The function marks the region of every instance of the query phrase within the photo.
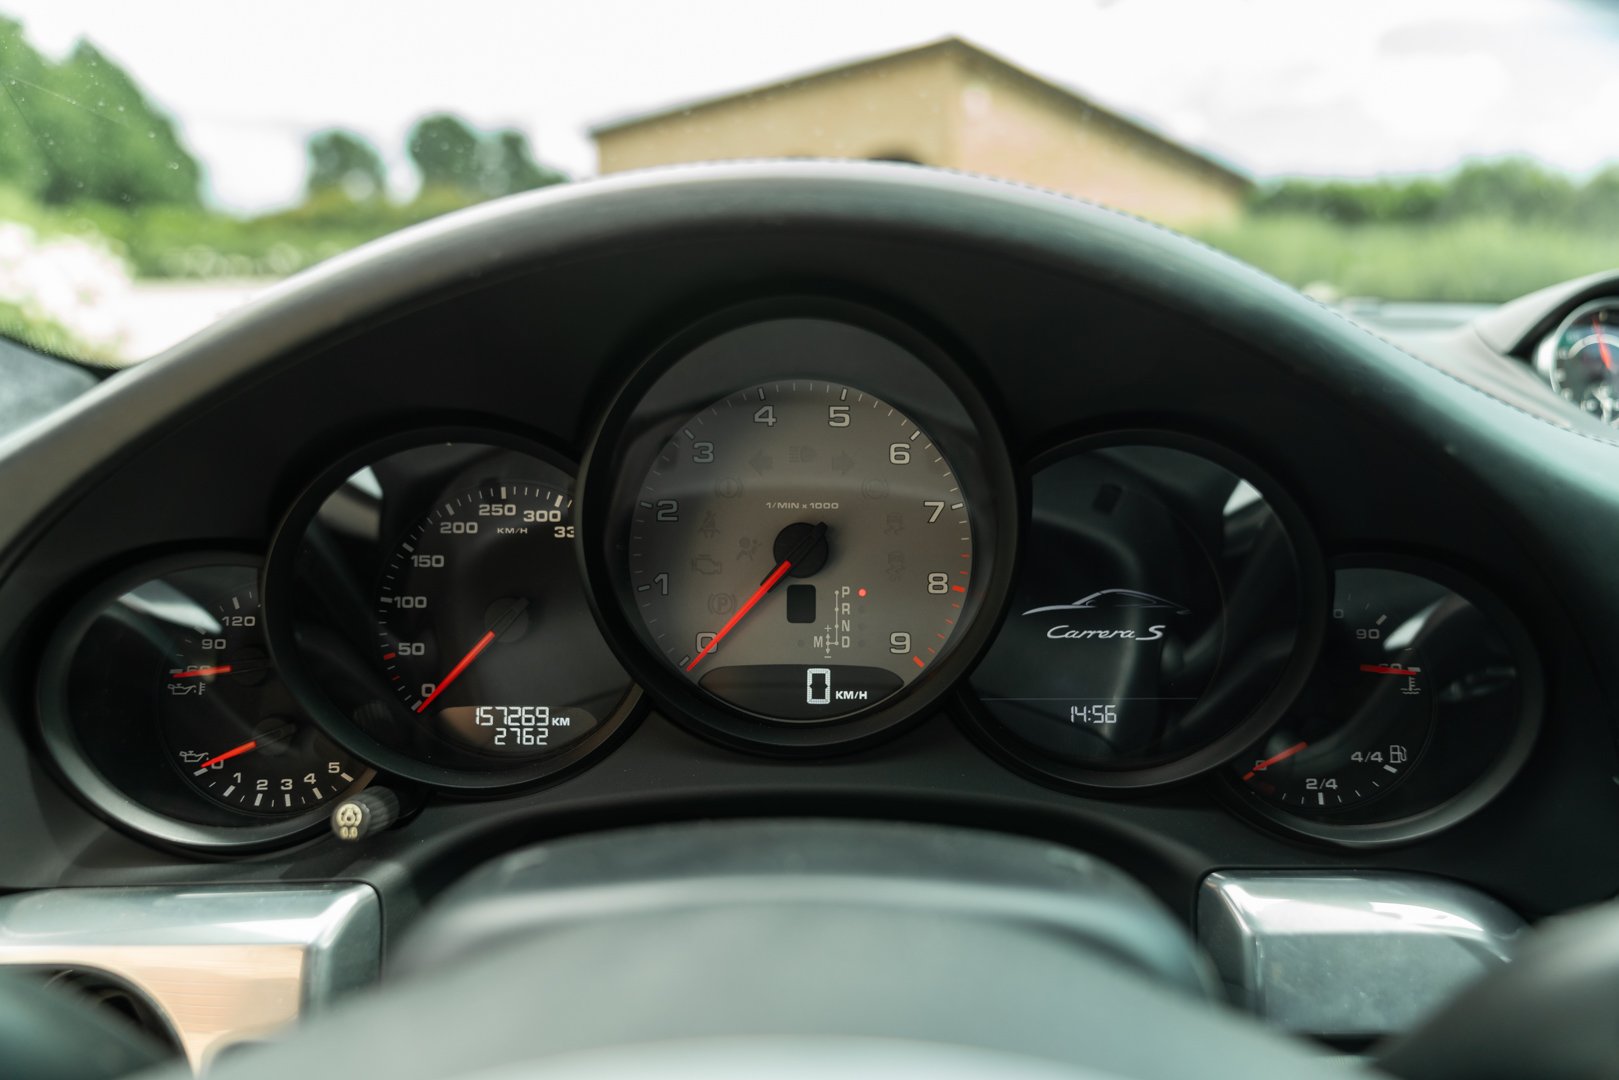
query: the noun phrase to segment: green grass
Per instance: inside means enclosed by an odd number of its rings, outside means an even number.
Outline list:
[[[1297,287],[1328,285],[1340,295],[1409,300],[1496,302],[1507,300],[1554,283],[1597,271],[1619,268],[1619,230],[1596,228],[1582,232],[1562,225],[1481,219],[1424,224],[1341,224],[1295,215],[1253,215],[1232,226],[1199,231],[1199,238]]]

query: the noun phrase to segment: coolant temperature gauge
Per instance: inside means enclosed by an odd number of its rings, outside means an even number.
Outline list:
[[[1247,756],[1234,764],[1242,784],[1257,796],[1300,813],[1319,814],[1349,809],[1384,795],[1408,775],[1427,745],[1434,721],[1434,698],[1423,657],[1423,643],[1438,605],[1429,603],[1412,610],[1387,590],[1388,574],[1374,570],[1342,570],[1337,573],[1333,615],[1316,673],[1277,728]]]

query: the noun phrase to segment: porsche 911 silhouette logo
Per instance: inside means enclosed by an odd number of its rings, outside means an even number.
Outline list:
[[[1177,603],[1149,593],[1128,589],[1104,589],[1067,604],[1047,605],[1026,610],[1023,614],[1028,615],[1057,611],[1083,611],[1107,609],[1170,609],[1181,615],[1190,614],[1190,610]]]
[[[1055,612],[1098,612],[1114,610],[1168,610],[1180,615],[1190,614],[1190,609],[1168,599],[1137,590],[1125,589],[1104,589],[1067,604],[1046,605],[1026,610],[1024,616]],[[1055,640],[1122,640],[1145,642],[1161,640],[1165,636],[1166,624],[1151,625],[1144,630],[1129,628],[1101,629],[1097,628],[1077,629],[1067,624],[1057,624],[1047,630],[1046,637]]]

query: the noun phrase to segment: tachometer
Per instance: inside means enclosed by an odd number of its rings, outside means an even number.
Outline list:
[[[710,405],[682,423],[645,476],[632,513],[627,555],[632,601],[648,636],[670,666],[715,699],[765,719],[796,722],[831,720],[878,705],[921,677],[952,644],[973,579],[973,537],[966,496],[944,451],[900,409],[858,388],[816,379],[785,379],[740,391]]]

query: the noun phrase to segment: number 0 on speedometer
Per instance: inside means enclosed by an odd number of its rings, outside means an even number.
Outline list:
[[[836,719],[870,708],[903,690],[943,657],[953,638],[972,582],[973,544],[967,505],[952,467],[930,437],[893,406],[853,387],[821,381],[785,380],[751,388],[717,402],[682,423],[654,462],[636,498],[627,548],[632,602],[650,639],[671,665],[715,698],[765,719],[802,722]]]

